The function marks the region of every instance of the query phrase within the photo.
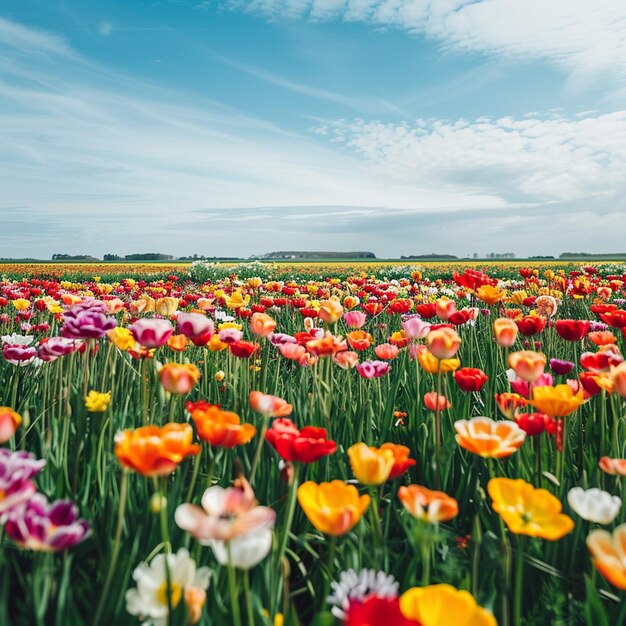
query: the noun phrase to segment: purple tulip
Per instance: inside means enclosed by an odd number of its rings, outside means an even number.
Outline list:
[[[288,334],[284,333],[273,333],[268,334],[268,338],[273,345],[281,345],[293,343],[297,343],[297,340],[292,336]]]
[[[24,345],[5,343],[2,347],[2,351],[4,358],[12,364],[16,364],[19,362],[23,362],[23,363],[32,361],[37,355],[37,350],[33,347]]]
[[[5,448],[0,448],[0,523],[8,513],[16,506],[22,505],[32,497],[36,492],[35,486],[31,480],[46,464],[46,460],[37,460],[34,455],[24,451],[13,452]]]
[[[76,340],[63,337],[52,337],[40,345],[38,353],[39,358],[47,362],[51,362],[57,359],[57,358],[67,356],[79,348],[79,344]]]
[[[553,358],[549,361],[550,368],[558,375],[565,375],[572,371],[575,365],[575,363],[564,360]]]
[[[605,323],[593,320],[591,320],[590,323],[589,332],[595,332],[608,330],[609,326]]]
[[[114,329],[117,325],[117,321],[104,313],[107,309],[106,303],[91,299],[85,299],[85,300],[73,306],[63,313],[64,325],[60,330],[62,337],[73,339],[99,339],[109,330]]]
[[[143,318],[132,324],[129,328],[137,342],[148,349],[162,347],[174,332],[174,328],[168,320],[162,319],[155,319]]]
[[[54,552],[71,548],[85,539],[89,532],[89,525],[84,519],[78,519],[78,508],[71,500],[58,500],[49,505],[47,497],[37,492],[24,506],[13,509],[8,513],[5,528],[6,534],[15,542],[21,546],[30,550]]]

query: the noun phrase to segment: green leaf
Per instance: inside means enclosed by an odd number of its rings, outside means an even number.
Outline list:
[[[605,609],[599,597],[595,586],[590,577],[585,576],[586,599],[584,607],[584,612],[585,622],[587,626],[609,626],[609,624]]]

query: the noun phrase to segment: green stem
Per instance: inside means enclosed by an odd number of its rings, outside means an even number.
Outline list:
[[[167,626],[171,626],[172,608],[172,599],[171,594],[172,590],[171,575],[168,559],[172,552],[172,549],[169,537],[169,532],[167,515],[168,511],[166,492],[166,478],[161,479],[160,490],[161,504],[160,513],[161,529],[165,555],[164,563],[166,578],[166,591],[168,611],[167,620]]]
[[[254,626],[254,616],[251,597],[249,578],[249,571],[245,570],[243,574],[243,582],[246,608],[246,612],[247,616],[248,626]]]
[[[228,563],[227,568],[229,589],[231,604],[232,615],[234,626],[241,626],[241,619],[239,603],[237,595],[236,577],[236,573],[231,561],[231,552],[230,543],[226,542],[227,553],[228,557]]]
[[[522,607],[524,563],[524,540],[522,536],[518,534],[517,541],[516,568],[515,577],[513,615],[513,626],[521,626],[522,622]]]

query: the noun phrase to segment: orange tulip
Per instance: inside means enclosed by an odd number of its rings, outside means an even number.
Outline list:
[[[320,308],[318,313],[319,317],[324,323],[329,324],[337,322],[341,317],[343,313],[343,308],[339,302],[335,300],[325,300],[320,303]]]
[[[396,346],[389,343],[385,343],[376,346],[374,351],[378,359],[387,360],[391,360],[397,357],[399,353],[399,348]]]
[[[604,530],[593,530],[588,536],[586,542],[592,558],[593,563],[596,568],[606,580],[619,589],[626,590],[626,524],[616,527],[612,534]]]
[[[618,475],[626,478],[626,459],[611,458],[607,456],[602,456],[599,461],[599,467],[605,472],[611,475]]]
[[[351,348],[360,351],[368,349],[371,345],[372,340],[372,336],[368,333],[364,331],[359,330],[355,330],[347,334],[346,337],[347,341]]]
[[[416,464],[415,460],[409,458],[410,450],[407,446],[388,442],[381,445],[381,449],[390,449],[394,455],[394,464],[390,473],[389,478],[391,480],[396,478],[405,473],[408,469]]]
[[[453,498],[443,492],[431,490],[419,485],[411,484],[412,485],[399,487],[398,496],[404,507],[413,517],[432,523],[447,521],[455,517],[458,513],[458,502]]]
[[[554,387],[548,386],[536,387],[533,391],[533,399],[527,402],[533,406],[540,412],[555,417],[563,417],[573,412],[583,404],[584,400],[583,390],[581,388],[576,394],[568,384],[562,384]]]
[[[447,327],[441,327],[430,332],[426,337],[426,344],[432,355],[436,358],[441,360],[454,358],[461,344],[461,339],[458,334],[454,329]]]
[[[266,416],[277,417],[285,417],[291,414],[293,409],[292,405],[287,403],[284,399],[257,391],[250,392],[249,401],[250,405],[253,410]]]
[[[527,434],[513,421],[495,421],[486,417],[476,417],[469,420],[459,420],[455,422],[456,440],[459,445],[467,450],[484,458],[501,458],[510,456],[521,446]]]
[[[441,297],[443,298],[438,299],[435,305],[436,314],[440,319],[444,320],[448,320],[451,315],[456,311],[456,305],[455,301],[445,297]]]
[[[574,521],[562,512],[561,502],[546,489],[535,489],[532,485],[521,479],[494,478],[489,481],[488,490],[494,511],[499,514],[512,533],[532,536],[550,540],[558,540],[573,529]]]
[[[512,319],[504,318],[499,318],[494,321],[493,326],[494,334],[499,345],[503,347],[509,348],[513,346],[517,337],[518,331],[519,330],[517,324]]]
[[[429,410],[434,411],[443,411],[451,408],[451,404],[445,395],[440,395],[433,391],[431,392],[427,392],[424,396],[424,404]]]
[[[611,378],[613,383],[614,391],[618,393],[622,397],[626,397],[626,360],[618,365],[611,367]]]
[[[159,377],[162,385],[166,391],[175,394],[188,394],[200,378],[200,371],[195,365],[189,364],[167,363],[159,371]]]
[[[491,285],[483,285],[476,290],[476,296],[487,305],[494,305],[503,300],[506,295],[506,291],[503,291]]]
[[[254,313],[250,319],[250,329],[253,334],[260,337],[266,337],[274,331],[277,325],[275,320],[270,316],[264,313]]]
[[[200,452],[200,446],[192,443],[193,429],[189,424],[169,423],[162,427],[150,425],[131,430],[125,430],[118,433],[115,438],[115,453],[122,465],[145,476],[164,476],[173,472],[181,461],[187,456],[196,455]]]
[[[534,382],[543,374],[546,363],[546,355],[532,351],[520,351],[509,354],[508,364],[515,372],[518,377],[528,382]]]
[[[310,522],[321,532],[333,536],[341,536],[350,531],[358,522],[370,503],[370,497],[365,494],[360,496],[356,487],[339,480],[334,480],[329,483],[325,482],[318,484],[312,481],[304,482],[297,490],[298,501]]]
[[[178,334],[176,335],[172,335],[167,341],[167,345],[171,350],[179,352],[184,352],[190,340],[183,334]]]
[[[191,418],[195,424],[198,435],[200,439],[214,446],[229,448],[246,444],[254,437],[256,430],[252,424],[241,424],[239,416],[233,412],[221,410],[219,406],[202,402],[198,402],[191,406]]]
[[[0,408],[0,444],[5,443],[12,437],[22,421],[21,416],[10,408],[5,406]]]

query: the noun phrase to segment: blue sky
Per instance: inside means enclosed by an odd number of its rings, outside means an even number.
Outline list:
[[[360,0],[64,1],[6,0],[0,7],[0,233],[0,257],[144,252],[246,256],[279,249],[370,250],[383,257],[436,252],[464,255],[475,253],[558,254],[563,251],[623,251],[626,214],[626,4],[620,0]]]

